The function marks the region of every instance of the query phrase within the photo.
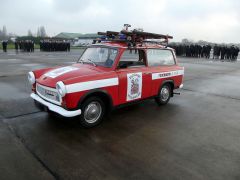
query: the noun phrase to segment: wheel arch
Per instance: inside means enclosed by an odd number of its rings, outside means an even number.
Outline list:
[[[107,110],[111,110],[113,107],[113,102],[112,98],[106,90],[100,89],[93,89],[95,90],[91,90],[83,95],[80,99],[78,105],[79,108],[81,108],[82,103],[87,99],[90,97],[94,96],[99,97],[102,99],[105,104]]]
[[[169,80],[164,80],[161,84],[158,91],[159,93],[160,91],[163,86],[163,85],[168,84],[171,86],[171,97],[173,97],[174,93],[173,92],[175,85],[174,84],[174,80],[172,79],[167,79]]]

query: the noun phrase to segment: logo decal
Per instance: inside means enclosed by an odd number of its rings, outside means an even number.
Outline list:
[[[65,66],[67,67],[63,67],[55,69],[46,73],[45,76],[52,77],[50,78],[55,78],[61,75],[74,70],[77,70],[78,68],[70,66]]]
[[[130,73],[132,74],[127,74],[127,85],[128,83],[127,92],[127,101],[133,100],[136,99],[141,98],[142,92],[142,73]]]

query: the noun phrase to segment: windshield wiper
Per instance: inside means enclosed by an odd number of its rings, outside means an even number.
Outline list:
[[[95,66],[98,66],[94,63],[96,62],[94,62],[90,59],[85,59],[87,60]],[[83,65],[85,61],[86,64],[86,61],[82,59],[81,58],[78,62],[82,63]]]
[[[95,67],[97,66],[95,62],[94,63],[91,59],[87,59],[88,61],[92,63]]]
[[[81,63],[84,64],[84,60],[80,59],[81,60],[77,61]]]

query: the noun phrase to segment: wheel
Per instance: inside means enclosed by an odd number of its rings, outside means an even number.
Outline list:
[[[164,84],[161,88],[158,95],[155,99],[156,103],[159,105],[165,105],[169,102],[171,95],[171,88],[170,84]]]
[[[98,125],[102,120],[104,116],[105,112],[105,105],[101,98],[95,97],[91,97],[87,99],[83,102],[83,103],[81,107],[82,113],[80,116],[80,121],[81,125],[88,128],[91,127]]]

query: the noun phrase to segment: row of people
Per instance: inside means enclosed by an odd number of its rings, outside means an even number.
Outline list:
[[[239,52],[239,48],[235,46],[229,46],[231,47],[225,46],[220,46],[215,44],[213,48],[213,59],[218,59],[225,60],[223,59],[232,60],[236,60],[238,56]]]
[[[70,51],[70,43],[68,42],[60,41],[56,41],[42,40],[44,41],[40,41],[40,51],[49,51],[47,52],[56,51]],[[19,41],[15,41],[14,44],[15,50],[18,51],[30,52],[34,52],[34,48],[35,46],[34,41],[30,40],[21,40]],[[8,41],[2,41],[2,47],[4,52],[7,52]]]
[[[199,58],[205,58],[209,59],[210,57],[211,51],[213,51],[213,56],[212,54],[213,59],[218,59],[225,60],[223,59],[232,60],[236,60],[238,56],[239,52],[239,48],[237,46],[231,45],[233,46],[219,45],[215,44],[212,49],[212,46],[207,44],[202,46],[197,44],[186,45],[184,44],[171,44],[168,46],[174,49],[175,49],[177,57],[178,56],[192,57]]]
[[[70,42],[61,41],[57,40],[41,40],[40,43],[40,51],[49,51],[47,52],[56,51],[70,51]]]
[[[31,40],[24,40],[22,41],[15,41],[14,46],[15,44],[15,50],[18,51],[18,50],[26,52],[34,52],[34,42]]]
[[[178,56],[192,57],[201,58],[205,58],[209,59],[212,47],[209,45],[208,44],[203,46],[196,44],[187,45],[181,44],[170,44],[169,46],[174,49],[175,49],[177,57]]]

